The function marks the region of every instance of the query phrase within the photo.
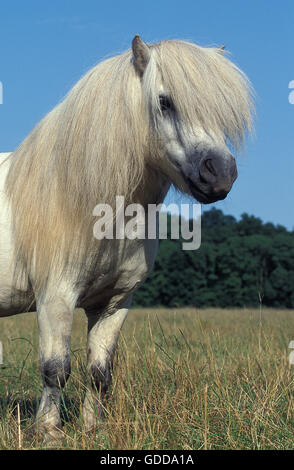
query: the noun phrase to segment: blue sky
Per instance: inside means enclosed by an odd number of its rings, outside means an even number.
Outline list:
[[[289,103],[289,82],[294,79],[294,0],[254,0],[193,0],[103,1],[95,0],[26,0],[2,0],[0,9],[0,80],[3,84],[3,102],[0,106],[0,151],[11,151],[22,141],[40,119],[60,101],[67,92],[86,71],[105,57],[119,53],[129,48],[134,34],[139,33],[145,41],[150,42],[166,39],[186,39],[204,46],[225,44],[233,59],[249,76],[257,93],[257,111],[256,136],[248,141],[244,154],[238,158],[239,177],[227,199],[213,205],[238,218],[244,212],[260,217],[262,220],[284,225],[290,229],[294,228],[293,212],[294,200],[293,194],[294,174],[293,145],[294,141],[294,105]],[[168,201],[186,202],[186,199],[170,194]]]

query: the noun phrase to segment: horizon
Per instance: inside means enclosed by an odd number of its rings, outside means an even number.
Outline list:
[[[225,216],[231,217],[235,218],[234,223],[239,223],[244,216],[252,217],[261,221],[262,226],[269,224],[273,225],[275,229],[280,227],[284,229],[289,233],[294,233],[294,226],[291,230],[282,224],[276,223],[276,224],[271,221],[266,221],[259,217],[253,214],[247,213],[246,211],[238,216],[234,216],[233,214],[227,213],[222,210],[222,208],[218,207],[214,204],[210,204],[208,208],[203,210],[203,204],[195,203],[201,205],[201,213],[200,218],[202,219],[204,213],[212,211],[219,211]],[[187,216],[179,214],[168,210],[166,212],[164,209],[162,213],[166,213],[173,217],[179,217],[187,220]],[[189,216],[189,220],[195,220],[194,217]],[[187,202],[180,203],[186,206]],[[168,209],[168,204],[164,203],[167,207]],[[191,205],[190,207],[190,213],[191,211]]]

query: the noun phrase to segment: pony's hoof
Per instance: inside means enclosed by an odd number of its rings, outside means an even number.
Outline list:
[[[47,448],[56,448],[61,447],[61,443],[64,438],[64,434],[60,429],[56,427],[56,428],[47,429],[37,430],[37,435],[38,437],[41,441],[41,446]]]
[[[102,429],[103,425],[104,417],[102,406],[99,405],[97,410],[90,407],[84,406],[83,413],[84,432],[88,434],[94,434],[98,431]]]
[[[64,438],[64,435],[61,430],[56,429],[46,433],[43,438],[42,445],[42,447],[51,448],[58,448],[62,447],[61,445]]]
[[[95,434],[103,428],[103,424],[101,420],[94,419],[92,420],[88,420],[85,422],[84,423],[84,432],[89,435],[93,435]]]

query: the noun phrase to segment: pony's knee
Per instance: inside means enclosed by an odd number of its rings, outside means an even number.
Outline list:
[[[90,370],[91,384],[93,389],[104,394],[105,394],[108,388],[111,383],[112,376],[111,375],[111,365],[112,364],[108,363],[104,366],[103,367],[99,361],[96,361],[91,364]]]
[[[42,367],[41,367],[43,379],[46,386],[53,388],[63,388],[70,374],[71,370],[70,362],[70,358],[71,357],[67,356],[63,358],[59,357],[51,358],[43,362]]]

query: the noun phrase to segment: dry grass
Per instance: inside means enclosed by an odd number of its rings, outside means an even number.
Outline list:
[[[293,366],[288,365],[289,343],[294,337],[294,311],[262,310],[262,324],[258,310],[235,310],[155,309],[131,311],[122,333],[116,358],[113,382],[105,409],[106,418],[101,430],[94,435],[84,434],[80,413],[85,387],[85,357],[86,323],[83,313],[77,311],[75,315],[72,343],[72,375],[62,395],[63,407],[64,435],[63,448],[80,449],[294,449]],[[41,448],[33,433],[34,415],[41,392],[41,380],[39,372],[37,322],[34,314],[26,314],[1,320],[0,339],[3,343],[5,368],[0,370],[0,449]]]

